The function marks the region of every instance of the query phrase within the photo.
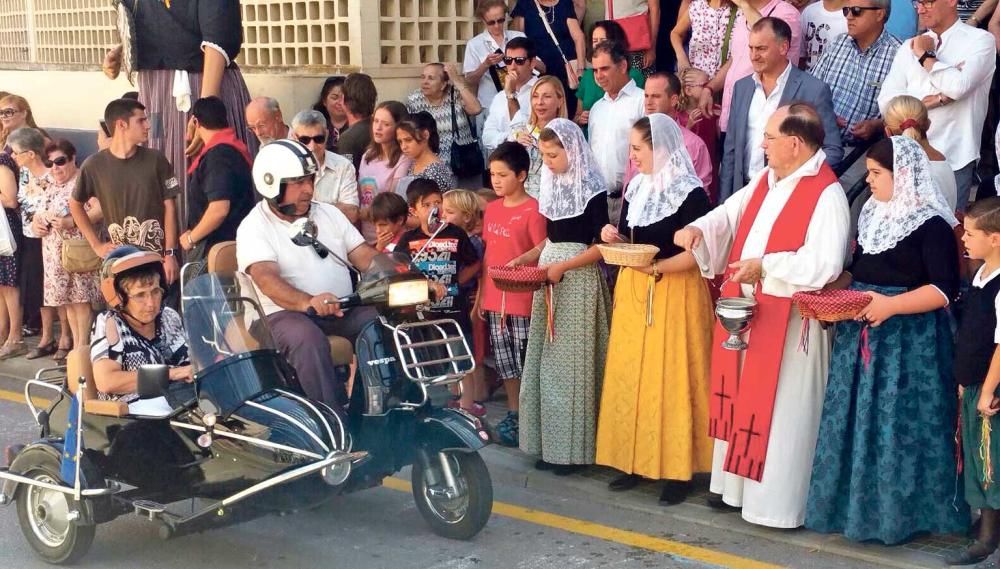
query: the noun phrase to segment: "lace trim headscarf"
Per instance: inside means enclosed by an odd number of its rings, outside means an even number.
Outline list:
[[[890,250],[924,223],[935,216],[940,216],[953,228],[959,223],[931,174],[929,160],[924,150],[916,141],[904,136],[893,136],[891,140],[893,145],[893,197],[886,203],[873,198],[865,204],[860,215],[858,241],[866,254],[877,254]]]
[[[591,199],[599,193],[607,191],[607,185],[597,166],[590,147],[579,127],[568,119],[557,118],[550,121],[546,126],[556,133],[567,155],[569,167],[565,173],[555,174],[545,165],[541,169],[539,196],[539,212],[546,218],[552,221],[576,217],[583,213]]]
[[[629,227],[643,227],[651,225],[674,214],[684,202],[692,190],[703,186],[702,180],[697,176],[693,163],[685,146],[680,128],[671,118],[664,114],[657,113],[648,116],[652,133],[653,171],[652,175],[638,174],[629,184],[625,197],[629,203],[627,222]]]

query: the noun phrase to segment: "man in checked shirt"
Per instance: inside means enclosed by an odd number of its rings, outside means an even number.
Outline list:
[[[848,168],[840,177],[841,184],[847,190],[866,176],[865,161],[862,155],[849,166],[847,162],[854,148],[875,141],[883,131],[884,127],[877,100],[883,80],[888,73],[901,42],[884,27],[890,15],[890,0],[847,0],[842,8],[847,23],[848,33],[837,36],[824,51],[810,74],[826,83],[831,88],[834,109],[845,147],[844,167]]]

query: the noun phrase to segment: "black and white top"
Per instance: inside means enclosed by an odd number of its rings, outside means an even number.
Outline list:
[[[164,307],[156,322],[154,339],[148,339],[134,329],[117,313],[108,310],[98,314],[91,334],[91,360],[95,363],[103,359],[110,359],[120,364],[123,371],[135,371],[142,365],[155,364],[165,364],[171,366],[185,365],[189,363],[188,350],[181,318],[177,312],[168,307]],[[118,394],[98,393],[101,400],[120,400],[127,403],[139,399],[138,393]],[[108,327],[113,327],[117,334],[112,333],[112,337],[117,337],[117,342],[108,341]]]

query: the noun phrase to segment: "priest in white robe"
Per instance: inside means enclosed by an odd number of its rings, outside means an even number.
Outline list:
[[[803,526],[813,459],[825,391],[831,346],[831,331],[816,325],[809,326],[803,339],[803,321],[790,299],[795,292],[821,289],[842,273],[848,253],[849,208],[843,189],[825,162],[823,126],[814,108],[803,102],[779,108],[767,122],[763,144],[769,165],[719,207],[675,234],[675,243],[694,253],[704,277],[729,276],[721,296],[756,298],[758,308],[744,337],[750,347],[740,353],[723,349],[719,343],[728,335],[717,325],[713,342],[710,434],[716,438],[711,487],[713,505],[741,508],[745,521],[778,529]]]

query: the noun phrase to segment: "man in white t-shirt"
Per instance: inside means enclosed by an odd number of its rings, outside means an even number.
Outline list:
[[[309,397],[337,408],[347,402],[342,378],[338,377],[333,366],[327,335],[342,336],[353,342],[364,326],[377,316],[372,307],[355,308],[347,312],[341,311],[338,299],[351,293],[353,288],[349,264],[360,271],[365,271],[377,254],[339,209],[331,205],[312,201],[317,165],[314,154],[298,142],[282,139],[262,147],[255,161],[253,172],[255,187],[264,198],[244,219],[237,232],[237,258],[239,270],[249,274],[256,288],[277,346],[296,372],[299,387]],[[290,230],[293,222],[306,217],[316,225],[315,235],[330,252],[324,255],[312,247],[295,245],[292,241]]]
[[[326,149],[326,141],[329,135],[328,122],[320,112],[312,110],[298,112],[293,119],[289,138],[296,140],[311,151],[317,160],[318,168],[315,181],[314,199],[319,202],[337,206],[353,224],[359,219],[359,204],[357,174],[352,161]]]
[[[818,62],[824,50],[837,36],[847,33],[847,21],[842,10],[846,0],[822,0],[808,5],[802,10],[800,21],[802,32],[802,63],[801,68],[810,72]]]

